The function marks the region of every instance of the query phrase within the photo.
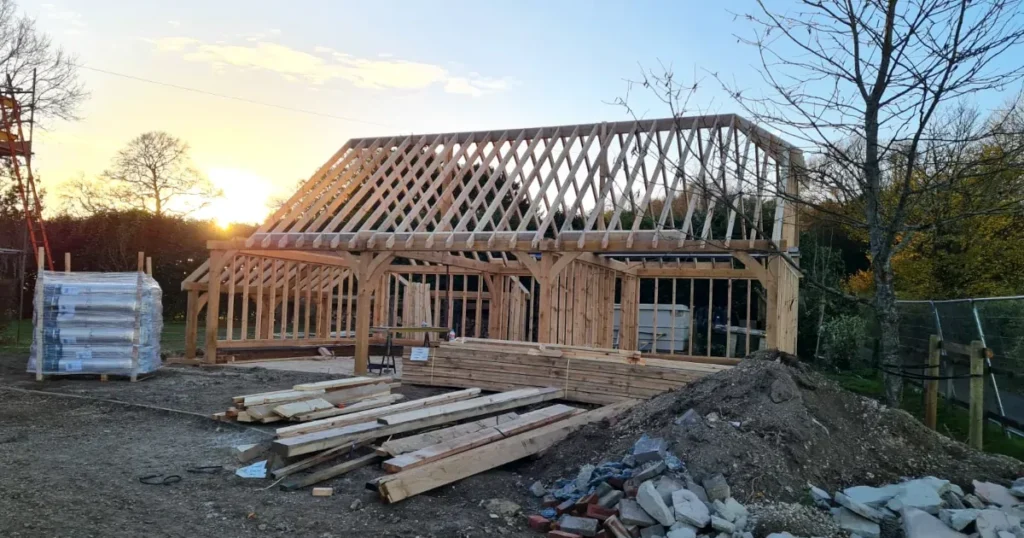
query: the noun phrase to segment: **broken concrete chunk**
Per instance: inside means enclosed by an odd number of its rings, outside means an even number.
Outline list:
[[[964,504],[973,509],[983,510],[987,508],[987,505],[983,502],[976,496],[973,494],[968,494],[963,496],[963,500]]]
[[[657,523],[641,506],[638,502],[631,499],[621,499],[617,506],[619,513],[618,519],[625,525],[636,525],[640,527],[644,527],[651,526]]]
[[[587,464],[582,466],[574,482],[576,490],[582,492],[586,492],[589,486],[589,483],[593,475],[595,469],[594,465]]]
[[[712,528],[718,531],[727,533],[731,533],[735,531],[735,525],[731,522],[717,516],[711,516],[711,522]]]
[[[705,491],[703,487],[696,483],[689,475],[685,475],[684,477],[687,489],[696,495],[702,502],[706,503],[710,502]]]
[[[732,497],[730,497],[724,501],[715,500],[713,504],[717,513],[724,519],[733,523],[737,523],[741,520],[745,520],[747,515],[747,509]]]
[[[808,483],[812,500],[816,506],[827,510],[831,507],[832,497],[827,492],[813,485]]]
[[[944,523],[955,530],[961,531],[976,520],[980,512],[978,509],[944,509],[939,511],[939,519]]]
[[[840,505],[864,518],[868,519],[876,523],[881,522],[885,517],[884,513],[865,504],[854,500],[841,492],[836,492],[835,497],[835,501]]]
[[[559,519],[559,529],[565,532],[576,534],[585,537],[593,537],[597,535],[599,523],[597,519],[573,516],[566,514]]]
[[[731,491],[723,475],[721,474],[717,474],[703,480],[703,486],[707,495],[708,499],[712,501],[717,500],[724,500],[731,496]]]
[[[661,495],[655,487],[652,481],[646,481],[640,485],[637,494],[637,501],[644,510],[659,523],[666,526],[671,526],[676,520],[673,509],[664,502]]]
[[[901,489],[899,493],[887,502],[886,506],[895,512],[899,512],[905,507],[917,508],[933,515],[937,515],[939,510],[943,505],[939,490],[943,488],[936,488],[934,483],[924,480],[915,480],[901,484]],[[943,481],[947,486],[949,481]]]
[[[997,538],[1016,538],[1016,534],[1014,532],[1006,531],[999,531],[997,536],[999,537]]]
[[[966,535],[950,528],[937,518],[921,509],[908,506],[901,511],[903,529],[905,534],[905,538],[966,538]]]
[[[668,538],[696,538],[696,531],[691,528],[681,527],[673,530],[669,530],[666,536]]]
[[[674,477],[667,475],[663,475],[655,480],[654,483],[656,489],[662,497],[663,501],[668,505],[671,505],[671,493],[677,490],[686,488],[686,484],[682,481]]]
[[[867,486],[856,486],[843,490],[843,494],[855,501],[874,508],[881,507],[900,492],[900,487],[897,485],[888,485],[878,488]]]
[[[798,538],[788,532],[782,532],[780,533],[772,533],[765,538]],[[754,536],[750,533],[744,533],[744,538],[746,538],[746,535],[750,535],[751,538]]]
[[[686,489],[673,491],[672,499],[676,520],[680,521],[698,528],[702,528],[710,522],[710,514],[707,506],[692,492]]]
[[[541,481],[536,481],[530,486],[529,490],[531,494],[538,498],[543,498],[547,493],[546,489]]]
[[[659,460],[655,462],[649,462],[643,466],[640,470],[633,475],[632,480],[638,483],[656,478],[661,475],[667,470],[667,466],[663,461]]]
[[[667,532],[666,528],[663,525],[658,524],[641,529],[640,538],[666,538]]]
[[[959,496],[952,491],[942,494],[942,499],[945,503],[950,509],[959,510],[965,509],[966,507]]]
[[[835,523],[842,529],[865,538],[880,538],[881,530],[879,524],[861,516],[845,507],[841,507],[835,515]]]
[[[1011,531],[1020,527],[1021,519],[1002,511],[993,509],[987,509],[985,510],[980,510],[978,516],[975,520],[975,525],[980,538],[997,538],[999,531]]]
[[[992,504],[1003,507],[1014,506],[1022,502],[1010,493],[1009,489],[1001,485],[989,482],[982,482],[975,480],[972,483],[974,490],[974,494],[983,501]]]

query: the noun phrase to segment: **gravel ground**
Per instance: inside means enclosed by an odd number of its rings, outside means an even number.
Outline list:
[[[232,471],[238,465],[229,454],[230,446],[268,438],[268,427],[253,428],[217,422],[202,417],[133,406],[0,389],[0,515],[0,537],[239,537],[262,536],[341,537],[430,537],[537,536],[524,527],[522,518],[493,517],[480,504],[492,498],[506,499],[527,506],[526,487],[533,481],[516,471],[530,464],[507,466],[392,505],[384,505],[363,485],[380,474],[380,469],[368,468],[319,484],[336,488],[334,497],[314,498],[307,489],[289,493],[267,488],[269,481],[238,478]],[[252,369],[167,367],[137,384],[118,379],[103,383],[94,378],[57,378],[40,383],[24,372],[25,356],[0,355],[0,386],[110,399],[203,414],[224,410],[234,395],[289,388],[292,384],[332,378],[321,374]],[[142,485],[137,478],[152,474],[181,476],[181,482],[165,486]],[[397,391],[412,399],[443,392],[419,387],[403,387]],[[227,467],[217,474],[192,473],[188,470],[210,465]]]

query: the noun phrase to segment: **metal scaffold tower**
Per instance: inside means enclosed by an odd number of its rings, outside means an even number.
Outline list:
[[[32,88],[27,90],[15,87],[12,79],[8,75],[6,86],[0,89],[0,157],[6,162],[11,176],[17,187],[25,219],[27,232],[34,252],[44,248],[48,269],[53,270],[53,261],[42,215],[42,207],[31,164],[32,150],[32,136],[34,120],[35,82],[34,75]],[[23,106],[22,101],[26,96],[29,106]]]

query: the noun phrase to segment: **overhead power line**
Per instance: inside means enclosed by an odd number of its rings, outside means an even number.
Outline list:
[[[298,108],[214,92],[146,78],[83,65],[77,65],[79,68],[108,75],[127,79],[171,88],[194,93],[262,106],[333,119],[388,128],[394,128],[394,126],[373,121]]]

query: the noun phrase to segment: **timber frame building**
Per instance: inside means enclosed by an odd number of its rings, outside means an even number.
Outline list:
[[[452,327],[458,335],[628,349],[665,350],[680,357],[737,355],[740,341],[750,350],[752,333],[767,346],[795,352],[798,293],[798,233],[793,200],[798,191],[797,172],[803,158],[799,150],[738,115],[717,115],[490,131],[373,137],[350,140],[249,238],[209,242],[210,257],[181,284],[188,295],[186,356],[197,356],[201,311],[205,308],[205,361],[246,349],[309,345],[355,344],[356,373],[366,372],[372,325]],[[642,323],[641,306],[654,316]],[[675,323],[681,311],[689,322]]]

